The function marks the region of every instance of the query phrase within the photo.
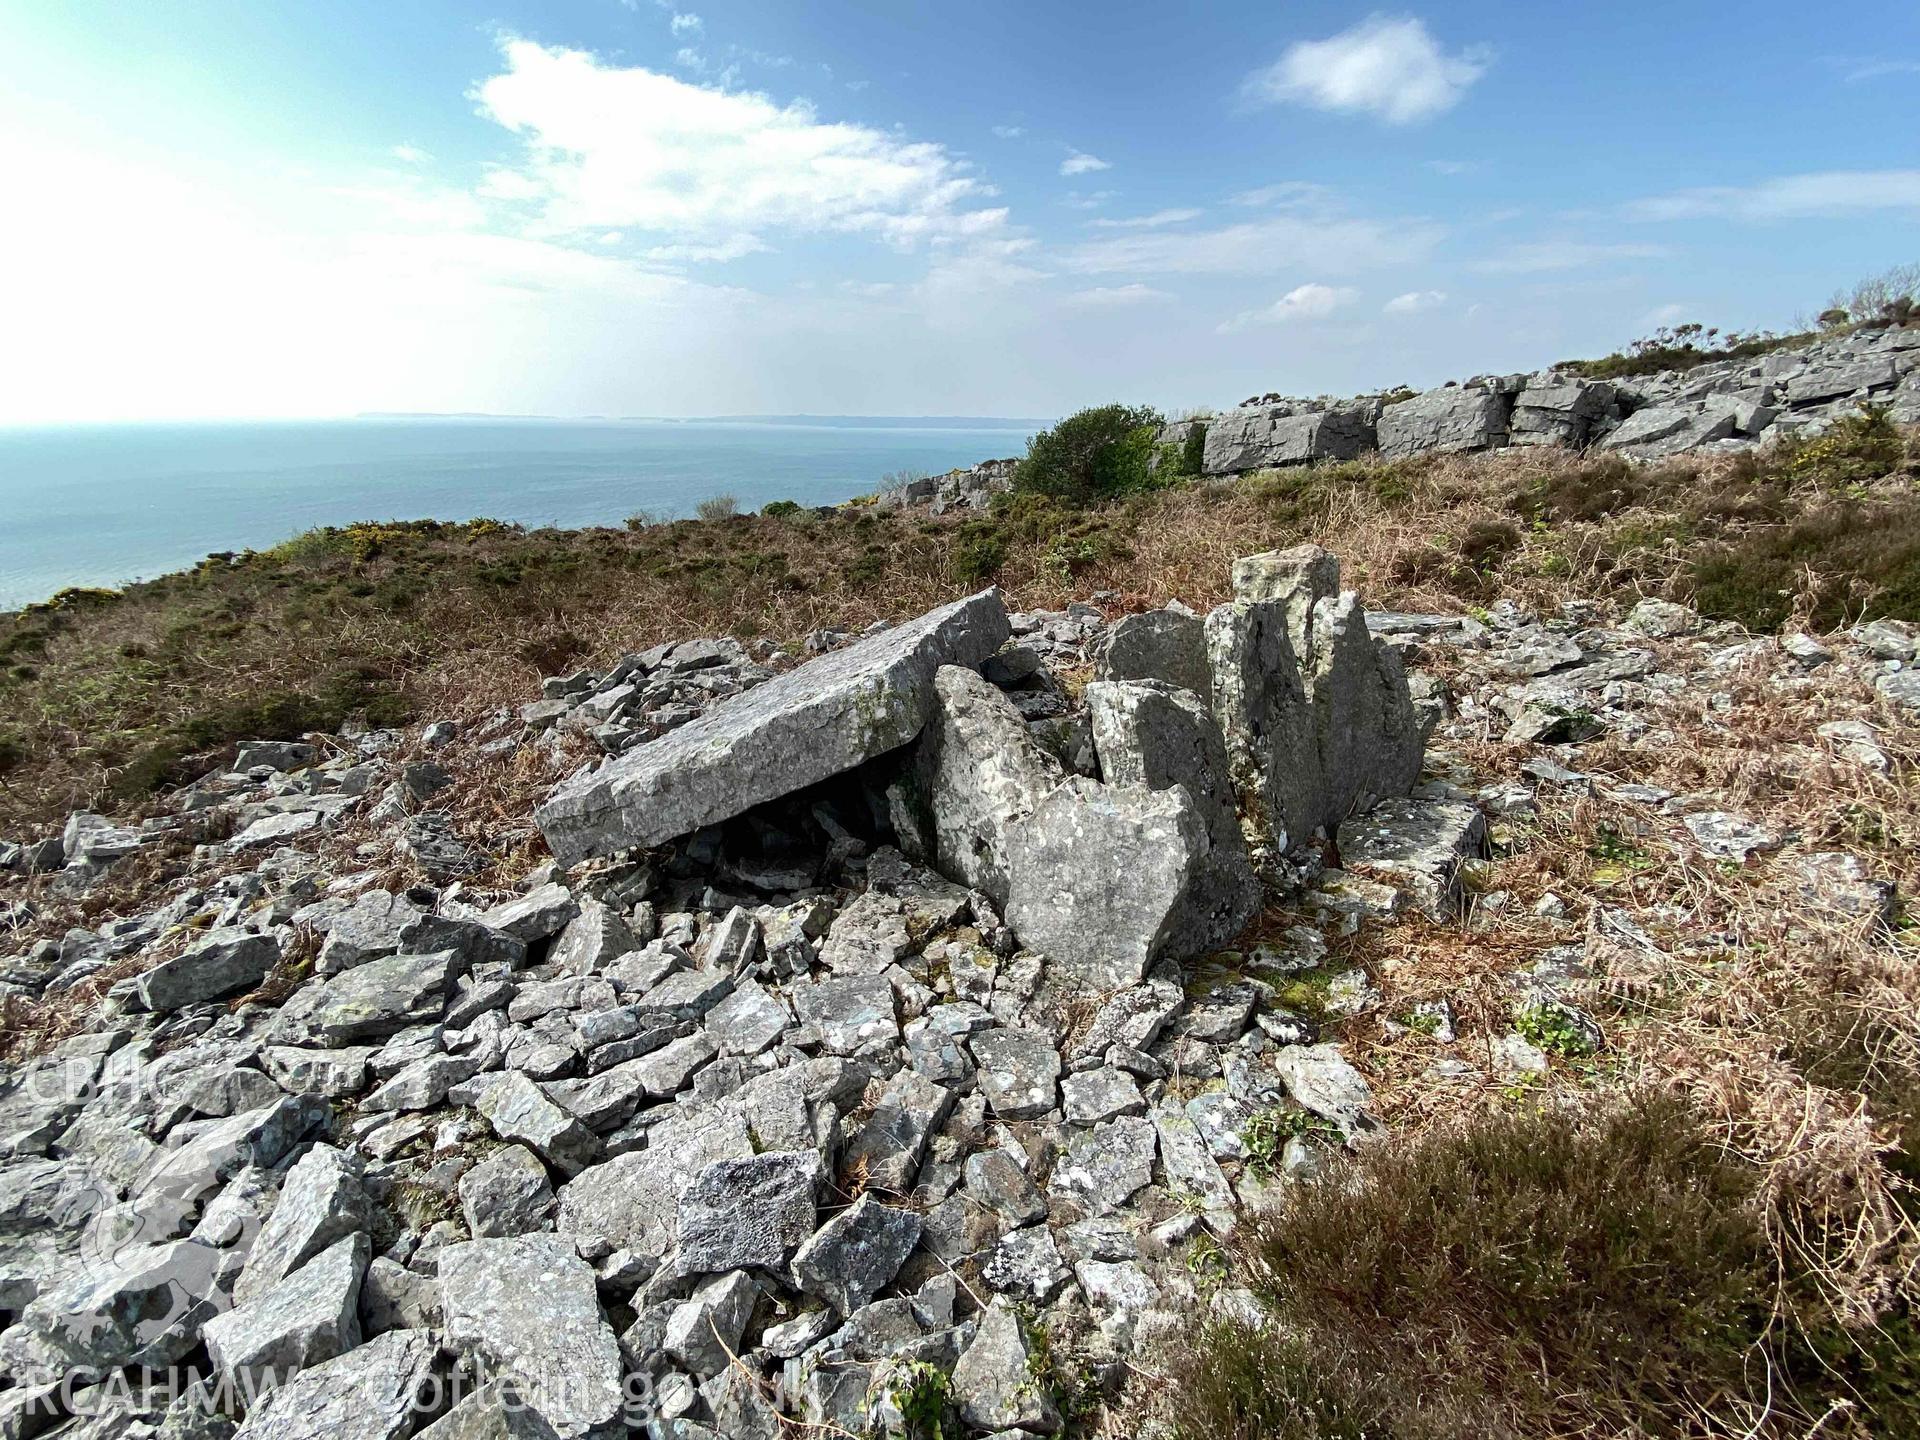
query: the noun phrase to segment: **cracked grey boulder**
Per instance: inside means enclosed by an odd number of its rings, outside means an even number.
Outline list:
[[[994,1252],[981,1268],[981,1279],[990,1289],[1003,1294],[1009,1294],[1036,1305],[1042,1305],[1054,1298],[1069,1276],[1051,1231],[1043,1225],[1035,1225],[1003,1236]]]
[[[1029,1347],[1024,1326],[1011,1301],[996,1296],[981,1317],[973,1337],[952,1373],[951,1392],[967,1424],[982,1432],[1015,1431],[1053,1435],[1061,1429],[1061,1416],[1051,1398],[1033,1376],[1035,1357]]]
[[[1397,458],[1419,453],[1448,453],[1496,448],[1506,443],[1509,424],[1509,397],[1487,388],[1453,386],[1436,389],[1383,408],[1378,421],[1378,449],[1384,457]]]
[[[1071,1124],[1093,1125],[1124,1115],[1142,1113],[1146,1105],[1133,1076],[1110,1066],[1102,1067],[1069,1075],[1062,1084],[1064,1118]]]
[[[1408,893],[1427,915],[1437,917],[1455,907],[1459,897],[1461,871],[1465,862],[1486,852],[1485,816],[1473,802],[1404,797],[1384,800],[1341,829],[1341,864],[1349,871],[1386,882]]]
[[[399,955],[374,960],[299,990],[282,1006],[269,1031],[281,1043],[332,1046],[383,1038],[412,1025],[438,1020],[444,1013],[452,981],[465,970],[466,962],[456,951]]]
[[[550,959],[560,973],[573,976],[585,975],[601,969],[622,955],[639,948],[640,942],[622,916],[600,901],[589,898],[579,901],[578,912],[567,924],[555,942]]]
[[[509,935],[525,944],[532,944],[560,933],[578,912],[578,904],[566,886],[551,882],[540,886],[524,895],[497,905],[478,917],[482,925]]]
[[[667,1255],[677,1243],[679,1197],[708,1166],[722,1160],[750,1158],[756,1151],[745,1121],[736,1110],[721,1109],[714,1113],[696,1113],[662,1122],[649,1131],[647,1149],[619,1155],[580,1174],[560,1190],[556,1229],[577,1239],[583,1252],[597,1257],[621,1248],[658,1259]]]
[[[678,1269],[681,1274],[719,1273],[752,1267],[781,1272],[817,1226],[817,1196],[823,1180],[818,1152],[767,1152],[743,1158],[721,1160],[705,1167],[678,1199]]]
[[[972,670],[945,665],[933,677],[934,701],[911,773],[901,784],[913,818],[901,829],[904,837],[918,837],[913,856],[1004,906],[1008,895],[1011,834],[1062,777],[1061,765],[1037,743],[1023,717],[1004,693]]]
[[[212,1361],[223,1377],[251,1393],[356,1348],[360,1343],[359,1306],[361,1283],[370,1255],[370,1238],[363,1232],[342,1239],[251,1300],[209,1320],[201,1331]]]
[[[622,1411],[624,1370],[617,1338],[601,1313],[593,1271],[561,1236],[527,1236],[469,1241],[444,1248],[437,1258],[448,1341],[484,1360],[491,1374],[516,1385],[523,1403],[562,1440],[595,1435],[614,1424]]]
[[[1397,650],[1370,634],[1363,609],[1352,593],[1333,594],[1338,568],[1293,559],[1300,580],[1288,593],[1263,570],[1257,600],[1239,599],[1212,612],[1206,622],[1214,682],[1214,711],[1224,737],[1234,786],[1251,823],[1271,836],[1276,849],[1290,849],[1323,830],[1332,835],[1346,818],[1385,797],[1405,793],[1418,777],[1424,748],[1424,734]]]
[[[1094,660],[1099,681],[1154,680],[1181,687],[1206,698],[1210,688],[1204,624],[1200,617],[1188,611],[1165,608],[1126,615],[1116,620],[1095,645]]]
[[[359,1163],[331,1146],[315,1144],[288,1171],[273,1209],[256,1235],[233,1293],[242,1306],[266,1293],[296,1269],[337,1242],[372,1226],[372,1206],[364,1189]]]
[[[1046,1036],[1025,1029],[995,1028],[972,1035],[968,1043],[978,1066],[979,1087],[998,1118],[1017,1121],[1037,1118],[1052,1111],[1057,1103],[1057,1085],[1062,1058]]]
[[[516,1071],[498,1077],[480,1097],[476,1108],[500,1139],[525,1143],[564,1175],[575,1176],[601,1158],[601,1142],[585,1125],[547,1097],[531,1079]]]
[[[196,1346],[201,1326],[218,1311],[218,1279],[224,1269],[222,1252],[190,1239],[127,1247],[113,1255],[109,1264],[81,1267],[58,1278],[26,1305],[14,1327],[0,1337],[0,1369],[20,1383],[55,1381],[69,1374],[89,1382],[129,1365],[158,1370],[177,1362]]]
[[[257,1401],[249,1410],[234,1440],[336,1440],[349,1435],[356,1440],[400,1440],[415,1430],[426,1391],[434,1379],[440,1346],[423,1330],[393,1330],[328,1362],[306,1370]]]
[[[279,946],[271,936],[235,929],[215,930],[174,959],[167,960],[139,978],[136,988],[141,1004],[150,1011],[165,1012],[257,987],[281,958]]]
[[[520,1145],[508,1145],[485,1158],[462,1175],[457,1186],[460,1204],[471,1234],[476,1238],[500,1238],[546,1229],[556,1200],[545,1167],[532,1151]]]
[[[665,1328],[663,1349],[689,1373],[704,1380],[723,1371],[739,1352],[741,1338],[758,1296],[758,1289],[745,1271],[737,1270],[708,1279],[670,1313]]]
[[[978,665],[1005,643],[1010,632],[999,593],[989,590],[936,609],[919,618],[823,655],[716,705],[699,718],[562,783],[536,811],[536,820],[561,865],[633,846],[656,845],[832,777],[910,741],[920,732],[933,702],[933,676],[942,664]]]
[[[395,954],[400,948],[402,933],[423,917],[420,908],[404,898],[378,889],[365,891],[331,919],[318,957],[317,970],[324,975],[337,974],[372,960]]]
[[[1510,424],[1510,442],[1517,446],[1542,445],[1584,446],[1610,414],[1616,414],[1614,388],[1607,382],[1549,376],[1535,377],[1516,398]]]
[[[864,1171],[869,1186],[888,1194],[905,1195],[921,1165],[930,1135],[943,1124],[954,1101],[953,1091],[911,1069],[903,1069],[890,1080],[869,1118],[847,1148],[842,1164]]]
[[[1109,785],[1141,786],[1157,792],[1182,786],[1205,822],[1209,844],[1186,888],[1185,913],[1175,920],[1182,955],[1215,949],[1229,942],[1259,910],[1263,894],[1247,857],[1223,736],[1202,695],[1162,681],[1094,682],[1085,691],[1101,773]]]
[[[1231,474],[1269,467],[1301,464],[1324,459],[1349,459],[1375,447],[1375,430],[1360,410],[1297,411],[1290,405],[1244,406],[1221,414],[1209,423],[1204,446],[1203,470],[1207,475]]]
[[[785,1000],[750,978],[741,982],[705,1016],[705,1030],[723,1056],[755,1056],[767,1049],[795,1024],[793,1015]]]
[[[1729,401],[1702,409],[1689,406],[1650,406],[1634,412],[1600,442],[1601,448],[1616,451],[1636,459],[1649,460],[1665,458],[1734,435],[1740,416],[1734,403]]]
[[[922,1219],[916,1212],[887,1206],[868,1193],[821,1227],[795,1254],[792,1269],[801,1289],[826,1301],[848,1317],[869,1303],[897,1274],[921,1236]]]
[[[1016,1159],[1004,1149],[995,1148],[977,1152],[967,1158],[963,1171],[965,1188],[970,1197],[993,1212],[1008,1224],[1016,1227],[1032,1225],[1046,1218],[1050,1207]]]
[[[1075,776],[1054,789],[1015,833],[1010,854],[1012,882],[1004,918],[1026,947],[1046,953],[1052,966],[1102,990],[1136,982],[1159,957],[1192,954],[1198,943],[1190,928],[1192,884],[1210,851],[1205,820],[1184,787],[1155,792],[1139,786],[1108,786]]]

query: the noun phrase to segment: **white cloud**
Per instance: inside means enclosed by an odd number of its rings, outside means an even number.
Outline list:
[[[1089,241],[1067,252],[1063,263],[1082,273],[1262,275],[1303,269],[1350,273],[1412,263],[1426,258],[1446,232],[1439,225],[1416,217],[1386,220],[1277,214],[1209,231],[1143,231],[1113,235]]]
[[[1436,290],[1406,292],[1394,297],[1383,305],[1383,314],[1409,314],[1437,307],[1447,300],[1446,293]]]
[[[1137,282],[1114,287],[1096,287],[1071,293],[1064,297],[1064,304],[1082,308],[1119,308],[1171,300],[1173,296],[1167,292]]]
[[[1920,75],[1920,60],[1888,60],[1856,59],[1852,60],[1838,60],[1834,62],[1845,67],[1844,82],[1851,84],[1898,75]]]
[[[1839,217],[1885,211],[1920,211],[1920,170],[1902,170],[1813,172],[1772,178],[1747,186],[1703,187],[1630,202],[1622,209],[1626,218],[1647,221],[1666,221],[1717,218],[1757,221]]]
[[[1009,140],[1023,137],[1026,133],[1024,126],[1000,124],[991,127],[992,133],[997,137],[1004,140]]]
[[[1154,229],[1185,223],[1200,217],[1204,212],[1194,208],[1168,208],[1137,217],[1119,218],[1100,218],[1087,222],[1094,227],[1114,229]]]
[[[670,24],[671,31],[675,36],[700,33],[703,28],[702,18],[696,13],[673,13]]]
[[[902,245],[933,237],[962,238],[990,232],[1005,222],[1006,210],[974,206],[987,189],[946,148],[855,124],[823,121],[805,101],[780,105],[765,94],[698,85],[639,67],[616,67],[584,52],[510,38],[501,45],[506,69],[483,82],[474,93],[483,114],[525,138],[526,154],[520,165],[495,170],[485,184],[490,195],[513,194],[537,206],[540,225],[554,235],[614,227],[711,242],[773,228],[805,233],[868,233]]]
[[[1113,190],[1100,190],[1089,192],[1071,191],[1063,198],[1062,203],[1070,208],[1082,210],[1095,210],[1117,196],[1118,192]]]
[[[664,245],[650,248],[645,253],[646,259],[667,264],[714,262],[724,262],[767,251],[771,248],[753,234],[740,234],[709,242]]]
[[[1112,169],[1110,163],[1094,156],[1069,147],[1069,156],[1059,165],[1059,173],[1063,176],[1074,176]]]
[[[1668,253],[1665,246],[1627,243],[1597,243],[1563,240],[1515,244],[1472,264],[1473,269],[1488,274],[1535,274],[1580,269],[1613,261],[1663,258]]]
[[[1265,208],[1279,206],[1298,208],[1324,208],[1330,206],[1334,197],[1330,188],[1319,183],[1302,181],[1286,181],[1239,192],[1230,197],[1231,204],[1249,208]]]
[[[408,143],[394,145],[390,152],[394,158],[411,165],[423,165],[432,161],[432,155],[423,149]]]
[[[1358,291],[1348,287],[1333,287],[1318,283],[1306,283],[1288,292],[1270,306],[1242,312],[1217,327],[1221,334],[1258,325],[1281,325],[1323,318],[1353,303],[1358,297]]]
[[[1327,40],[1295,43],[1272,65],[1249,76],[1245,88],[1249,98],[1262,103],[1298,103],[1330,111],[1371,113],[1394,125],[1430,118],[1452,108],[1485,72],[1492,57],[1482,46],[1448,54],[1418,18],[1374,16]]]

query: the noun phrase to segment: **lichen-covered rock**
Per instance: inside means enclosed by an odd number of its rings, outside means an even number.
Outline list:
[[[1204,818],[1184,788],[1154,791],[1141,786],[1107,786],[1075,776],[1054,789],[1015,833],[1010,854],[1012,880],[1005,919],[1027,947],[1044,952],[1054,966],[1102,990],[1134,984],[1161,955],[1191,955],[1200,941],[1190,928],[1192,884],[1211,848]]]
[[[462,1211],[474,1238],[500,1238],[546,1229],[556,1199],[544,1166],[534,1154],[522,1145],[508,1145],[488,1156],[461,1175],[458,1190]]]
[[[438,1265],[448,1341],[482,1358],[492,1374],[516,1384],[522,1400],[561,1440],[597,1434],[615,1422],[623,1406],[623,1366],[617,1339],[600,1310],[594,1274],[565,1239],[552,1235],[468,1241],[440,1251]]]
[[[254,1239],[234,1290],[235,1300],[243,1305],[262,1295],[317,1254],[357,1232],[371,1228],[373,1207],[364,1189],[360,1167],[353,1157],[329,1145],[315,1144],[289,1169],[271,1214]]]
[[[817,1197],[823,1178],[817,1152],[773,1152],[719,1161],[704,1168],[678,1199],[679,1272],[688,1275],[725,1272],[752,1267],[781,1272],[815,1229]]]
[[[271,1383],[282,1383],[296,1373],[350,1351],[360,1344],[359,1303],[362,1277],[370,1256],[370,1240],[362,1231],[337,1242],[252,1299],[208,1321],[201,1333],[220,1375],[251,1394]]]
[[[915,738],[928,717],[935,671],[946,664],[977,665],[1006,642],[1010,632],[998,592],[986,591],[808,662],[764,684],[726,700],[696,720],[562,783],[537,810],[536,819],[561,864],[634,846],[658,844],[841,773]]]
[[[952,1392],[967,1424],[982,1432],[1015,1431],[1050,1435],[1060,1431],[1062,1420],[1056,1405],[1032,1374],[1034,1361],[1020,1317],[1012,1302],[996,1296],[982,1316],[972,1340],[960,1358],[952,1377]]]
[[[176,957],[162,963],[138,979],[137,991],[142,1005],[148,1010],[166,1012],[256,987],[280,959],[280,948],[271,936],[237,929],[223,929],[212,932]]]
[[[1225,412],[1210,422],[1205,440],[1203,468],[1206,474],[1233,474],[1262,468],[1309,463],[1318,460],[1352,458],[1374,447],[1375,431],[1362,410],[1298,410],[1288,405],[1249,406]]]
[[[1006,695],[972,670],[945,665],[933,677],[934,699],[907,788],[906,804],[919,812],[902,834],[922,839],[909,853],[1003,905],[1008,898],[1011,835],[1062,777],[1061,765],[1036,742],[1021,715]]]
[[[1377,426],[1379,451],[1384,457],[1397,458],[1417,453],[1444,453],[1490,449],[1505,444],[1509,426],[1510,398],[1496,390],[1474,386],[1452,386],[1430,391],[1383,408]]]
[[[1140,786],[1157,791],[1183,787],[1205,822],[1209,844],[1185,892],[1186,913],[1176,923],[1183,954],[1207,951],[1228,943],[1258,911],[1262,892],[1247,857],[1223,737],[1203,695],[1161,681],[1091,683],[1085,693],[1102,774],[1108,784]]]
[[[304,1371],[256,1402],[235,1434],[235,1440],[336,1440],[349,1434],[356,1440],[400,1440],[417,1426],[425,1390],[433,1380],[439,1347],[432,1335],[422,1330],[393,1330],[332,1360]]]

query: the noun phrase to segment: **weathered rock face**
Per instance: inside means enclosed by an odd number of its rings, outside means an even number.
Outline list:
[[[629,847],[658,844],[846,771],[910,741],[919,733],[933,702],[932,677],[943,664],[977,665],[1006,641],[1010,632],[998,592],[986,591],[807,663],[714,708],[699,719],[561,784],[535,814],[550,847],[563,864]]]
[[[1190,690],[1156,681],[1095,682],[1086,691],[1097,753],[1106,782],[1161,791],[1182,787],[1198,811],[1207,830],[1208,846],[1187,886],[1184,912],[1175,922],[1177,953],[1199,953],[1228,943],[1259,910],[1260,886],[1247,859],[1223,736],[1204,698]]]
[[[1364,612],[1354,596],[1324,593],[1338,572],[1298,557],[1279,567],[1248,567],[1250,592],[1272,598],[1238,599],[1215,610],[1206,621],[1214,681],[1214,710],[1226,743],[1230,770],[1251,822],[1267,831],[1277,851],[1303,842],[1320,829],[1333,833],[1344,819],[1387,795],[1404,793],[1418,774],[1424,739],[1398,655],[1368,632]],[[1289,592],[1276,577],[1291,570],[1299,577]]]
[[[1509,442],[1517,446],[1557,444],[1574,448],[1584,446],[1603,423],[1617,414],[1618,408],[1613,387],[1606,383],[1549,374],[1534,377],[1517,396],[1510,421]]]
[[[973,670],[947,665],[934,678],[935,700],[908,784],[913,793],[906,803],[921,811],[911,824],[929,842],[917,847],[917,857],[1004,906],[1009,892],[1008,855],[1010,835],[1061,777],[1061,766],[1042,750],[1012,702]]]
[[[1187,611],[1168,608],[1125,616],[1113,624],[1095,655],[1097,677],[1103,681],[1150,680],[1181,686],[1206,698],[1211,686],[1202,618]]]
[[[1474,386],[1456,386],[1433,390],[1383,409],[1378,424],[1378,449],[1383,456],[1398,457],[1424,452],[1442,453],[1491,449],[1506,443],[1512,397],[1498,390]]]
[[[1007,921],[1024,942],[1095,988],[1110,989],[1136,981],[1162,953],[1191,953],[1190,940],[1180,928],[1191,912],[1190,888],[1211,850],[1206,823],[1190,795],[1181,787],[1158,792],[1135,786],[1103,785],[1075,776],[1054,789],[1013,836]]]
[[[1228,411],[1209,423],[1205,442],[1204,469],[1207,474],[1231,474],[1268,467],[1303,463],[1315,460],[1352,458],[1374,447],[1374,430],[1359,410],[1319,410],[1299,411],[1289,406],[1254,406]]]

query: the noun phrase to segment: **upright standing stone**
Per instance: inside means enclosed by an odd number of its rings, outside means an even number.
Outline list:
[[[1187,912],[1177,927],[1197,950],[1216,948],[1234,937],[1259,909],[1261,893],[1246,854],[1224,741],[1205,699],[1191,690],[1156,681],[1094,682],[1085,691],[1102,774],[1110,784],[1135,785],[1158,791],[1184,787],[1208,828],[1209,849],[1187,890]]]

